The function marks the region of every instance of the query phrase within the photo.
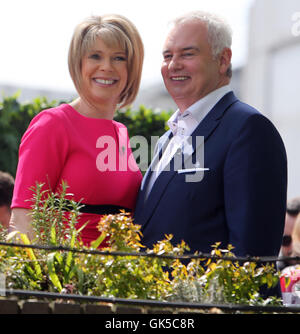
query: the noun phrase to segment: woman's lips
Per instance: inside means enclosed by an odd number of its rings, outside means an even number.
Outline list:
[[[113,79],[107,78],[108,79],[100,78],[94,78],[93,80],[97,83],[103,85],[111,85],[115,84],[118,80],[117,79]]]

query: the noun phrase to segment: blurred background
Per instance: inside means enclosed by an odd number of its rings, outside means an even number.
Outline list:
[[[176,106],[166,92],[160,74],[161,52],[169,21],[182,13],[199,9],[215,12],[225,17],[233,27],[233,70],[232,87],[239,98],[257,108],[275,124],[285,143],[288,156],[289,172],[288,198],[300,196],[300,153],[298,147],[300,140],[300,64],[300,0],[187,0],[157,1],[117,0],[111,1],[87,0],[83,1],[55,0],[1,0],[0,5],[0,31],[1,41],[0,64],[0,100],[20,90],[19,101],[27,101],[39,96],[45,96],[50,100],[68,100],[77,96],[68,72],[67,61],[68,46],[75,26],[87,16],[114,13],[125,15],[135,23],[143,39],[145,48],[145,61],[140,92],[133,107],[137,107],[141,104],[154,109],[175,110]]]

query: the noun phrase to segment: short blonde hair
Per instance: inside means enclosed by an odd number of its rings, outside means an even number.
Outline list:
[[[99,16],[91,16],[76,26],[69,49],[68,62],[70,75],[80,96],[82,92],[81,85],[82,78],[81,71],[82,58],[92,47],[99,36],[108,47],[121,47],[125,52],[127,56],[127,67],[128,75],[127,84],[120,97],[119,104],[120,108],[132,103],[137,95],[140,84],[144,57],[144,50],[143,43],[138,31],[131,21],[123,16],[114,14]]]

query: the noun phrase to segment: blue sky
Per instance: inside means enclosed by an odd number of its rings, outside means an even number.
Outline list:
[[[112,1],[90,0],[12,0],[0,2],[0,31],[1,41],[0,64],[0,83],[7,83],[15,85],[36,87],[52,89],[73,90],[73,84],[69,76],[67,65],[67,56],[69,43],[75,26],[83,19],[90,15],[99,15],[109,13],[118,13],[126,16],[134,22],[143,38],[145,49],[145,59],[142,83],[144,85],[151,81],[161,80],[160,75],[161,51],[165,36],[168,22],[173,18],[185,12],[198,9],[213,11],[222,15],[228,20],[234,30],[233,41],[233,66],[239,66],[246,62],[247,46],[247,21],[249,10],[254,0],[174,0],[170,1],[160,0],[145,1],[141,0],[116,0]]]

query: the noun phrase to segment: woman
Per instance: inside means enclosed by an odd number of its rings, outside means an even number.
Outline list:
[[[70,73],[79,96],[76,100],[69,104],[63,104],[55,108],[42,111],[31,122],[21,141],[14,193],[12,203],[12,215],[10,223],[10,231],[16,230],[31,235],[30,217],[31,199],[33,194],[31,188],[38,183],[42,183],[54,192],[58,192],[63,180],[69,185],[68,192],[74,195],[73,200],[86,204],[85,211],[81,215],[78,227],[88,221],[87,225],[81,233],[82,240],[86,246],[100,235],[97,227],[101,214],[117,213],[122,208],[133,210],[142,176],[132,156],[126,126],[112,120],[116,109],[128,105],[135,99],[140,83],[144,52],[141,38],[134,25],[125,17],[117,15],[106,15],[99,17],[90,17],[76,27],[70,46],[68,60]]]

